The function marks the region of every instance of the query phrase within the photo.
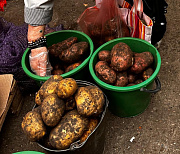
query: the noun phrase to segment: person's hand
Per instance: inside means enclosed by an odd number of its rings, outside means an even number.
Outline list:
[[[30,58],[29,56],[30,62],[31,70],[37,74],[37,75],[42,76],[50,75],[51,69],[52,71],[51,66],[48,59],[48,51],[46,47],[39,47],[41,48],[32,49],[31,51]]]

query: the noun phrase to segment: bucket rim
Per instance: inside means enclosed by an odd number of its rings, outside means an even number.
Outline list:
[[[122,38],[117,38],[112,40],[105,43],[95,50],[95,51],[91,57],[89,64],[89,67],[90,73],[96,83],[105,89],[110,90],[117,92],[124,92],[137,90],[147,86],[148,85],[153,81],[158,74],[161,66],[161,57],[158,51],[153,45],[146,41],[138,38],[128,37],[124,37]],[[153,74],[146,80],[141,83],[140,83],[136,85],[125,87],[120,87],[111,85],[104,82],[97,77],[95,73],[93,64],[95,56],[101,51],[101,49],[112,43],[117,42],[117,43],[122,42],[124,41],[122,40],[127,40],[138,41],[149,46],[149,47],[154,49],[156,52],[157,61],[157,65],[155,70]]]
[[[48,36],[54,35],[58,33],[73,33],[80,34],[85,37],[88,41],[90,49],[90,53],[88,57],[77,67],[69,72],[62,74],[61,76],[64,78],[68,77],[77,73],[81,70],[87,65],[85,64],[88,64],[90,59],[92,55],[94,50],[94,46],[93,42],[90,37],[86,34],[82,32],[75,30],[63,30],[59,31],[56,31],[45,35],[48,39]],[[28,56],[29,51],[30,53],[30,48],[26,48],[25,52],[24,52],[21,60],[21,64],[24,71],[28,76],[37,81],[43,81],[43,82],[49,79],[52,75],[43,77],[37,75],[31,72],[26,66],[25,62],[26,56]]]

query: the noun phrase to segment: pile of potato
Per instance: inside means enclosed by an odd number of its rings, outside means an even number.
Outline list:
[[[130,36],[130,32],[128,27],[124,22],[120,20],[119,16],[116,16],[108,20],[104,21],[106,19],[100,19],[103,21],[92,24],[88,24],[87,26],[87,30],[89,35],[93,41],[95,48],[96,48],[107,42],[116,38],[124,37],[128,37]]]
[[[146,80],[152,75],[154,71],[152,67],[152,66],[154,59],[152,54],[148,51],[143,52],[139,53],[133,52],[128,45],[122,42],[120,42],[113,46],[113,47],[110,52],[107,50],[103,50],[98,53],[98,57],[99,59],[95,66],[95,72],[97,77],[104,82],[115,86],[123,87],[128,86],[132,86],[140,83]]]
[[[78,85],[76,81],[72,78],[63,78],[59,75],[53,75],[41,86],[35,97],[35,102],[37,107],[27,113],[24,117],[21,125],[24,133],[30,141],[38,142],[46,148],[55,149],[61,150],[69,148],[72,143],[78,140],[80,143],[84,142],[87,138],[97,126],[101,118],[102,113],[104,110],[105,100],[103,92],[99,88],[95,86],[87,85],[83,87]]]
[[[70,71],[74,69],[80,65],[84,60],[84,59],[88,57],[89,51],[89,43],[82,41],[78,42],[78,38],[76,37],[71,37],[63,41],[52,45],[53,46],[48,47],[49,53],[49,59],[53,69],[51,73],[53,75],[60,75]]]

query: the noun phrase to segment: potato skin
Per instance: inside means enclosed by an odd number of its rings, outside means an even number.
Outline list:
[[[127,72],[118,72],[117,75],[117,79],[115,85],[115,86],[124,87],[128,84],[128,81]]]
[[[62,61],[67,63],[71,63],[71,64],[76,62],[80,60],[84,54],[86,54],[88,50],[89,44],[86,42],[80,42],[73,44],[71,47],[66,50],[62,51],[60,55],[59,56],[60,60],[62,60]]]
[[[78,88],[78,86],[76,80],[72,78],[66,78],[62,80],[58,83],[57,87],[56,92],[59,98],[65,99],[71,96],[75,93]]]
[[[98,57],[100,61],[107,61],[105,62],[110,63],[111,59],[111,56],[110,51],[106,50],[103,50],[98,53]]]
[[[42,118],[44,122],[47,126],[53,127],[57,125],[62,117],[64,113],[65,109],[65,103],[62,99],[58,98],[59,97],[55,94],[52,94],[50,95],[45,98],[44,99],[41,105],[41,112]]]
[[[78,139],[83,133],[88,124],[88,119],[78,114],[77,110],[73,110],[68,112],[64,115],[64,116],[60,122],[55,128],[51,130],[49,137],[50,144],[55,148],[60,150],[68,148],[70,145],[72,143]]]
[[[80,141],[81,143],[84,142],[93,131],[97,126],[99,122],[99,120],[97,119],[92,119],[92,117],[89,121],[88,125],[82,136],[80,137]]]
[[[132,67],[130,68],[131,72],[136,73],[134,74],[138,74],[142,72],[143,71],[152,64],[154,59],[152,54],[151,53],[147,51],[148,52],[136,53],[134,55],[134,63]]]
[[[144,70],[142,75],[143,79],[143,80],[147,80],[154,72],[155,71],[151,68],[146,69],[145,72]]]
[[[116,79],[116,73],[113,69],[109,67],[107,62],[103,61],[98,61],[95,66],[95,71],[98,78],[103,81],[109,84],[111,84],[115,83]]]
[[[41,139],[46,133],[46,128],[44,124],[40,114],[38,112],[34,111],[29,111],[24,117],[22,123],[21,122],[21,126],[23,130],[23,131],[30,141],[37,141]]]
[[[86,117],[93,116],[98,116],[103,110],[104,105],[105,101],[105,99],[103,93],[98,87],[92,86],[88,86],[84,87],[79,87],[77,93],[75,95],[75,99],[78,113]]]
[[[122,42],[119,43],[114,46],[113,47],[111,51],[111,65],[110,65],[114,70],[119,71],[124,71],[128,69],[128,68],[132,66],[133,62],[133,53],[128,45]]]

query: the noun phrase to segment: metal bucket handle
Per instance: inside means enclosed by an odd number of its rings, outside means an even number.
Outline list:
[[[156,89],[151,90],[144,88],[144,87],[139,90],[141,91],[151,93],[156,93],[161,90],[161,85],[160,81],[158,77],[156,77],[155,80],[156,85]]]

